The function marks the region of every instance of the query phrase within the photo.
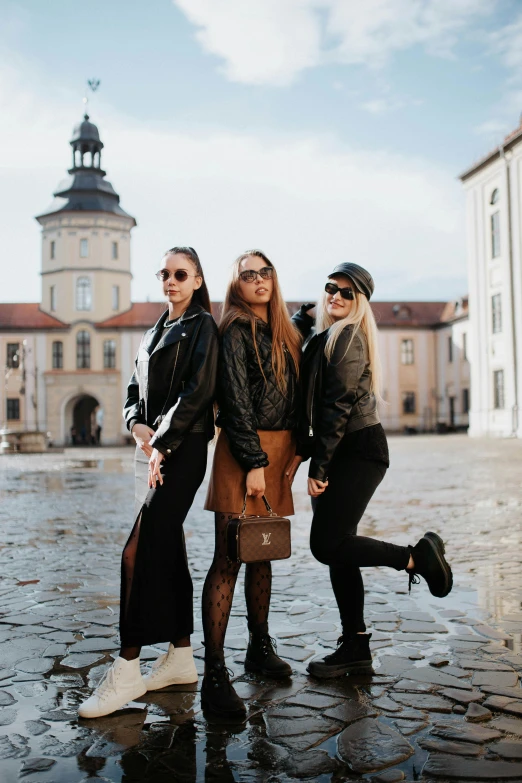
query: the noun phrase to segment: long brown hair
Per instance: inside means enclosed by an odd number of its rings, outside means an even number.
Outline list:
[[[211,302],[202,267],[199,257],[194,248],[186,246],[176,246],[166,251],[163,257],[176,254],[185,255],[192,263],[195,268],[197,275],[202,278],[202,284],[199,289],[195,290],[192,297],[192,303],[198,304],[211,314]]]
[[[221,334],[238,318],[247,319],[250,323],[259,366],[263,374],[256,339],[256,315],[249,305],[242,297],[239,284],[239,275],[241,263],[250,256],[254,256],[263,260],[265,264],[273,269],[273,291],[268,307],[268,323],[272,332],[272,364],[278,387],[285,392],[286,380],[285,372],[288,354],[291,358],[298,375],[301,353],[301,337],[291,320],[281,292],[275,267],[263,252],[259,250],[251,250],[245,252],[238,257],[233,264],[231,279],[228,284],[223,306],[223,313],[220,325]]]

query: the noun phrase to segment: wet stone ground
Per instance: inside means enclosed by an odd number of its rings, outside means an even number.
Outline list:
[[[89,721],[77,718],[77,706],[101,677],[118,648],[117,627],[120,553],[132,522],[132,449],[74,449],[61,454],[0,456],[0,780],[51,783],[110,781],[165,783],[173,781],[361,781],[522,781],[522,659],[521,486],[522,444],[514,441],[475,441],[462,436],[391,438],[392,467],[366,514],[360,532],[410,544],[429,528],[444,536],[455,577],[455,589],[447,600],[434,599],[422,583],[408,596],[406,575],[385,569],[366,569],[367,620],[372,636],[375,673],[325,682],[312,680],[306,673],[307,661],[334,648],[340,628],[326,568],[315,562],[306,548],[310,518],[304,469],[297,476],[292,559],[275,564],[270,627],[281,655],[293,664],[294,677],[281,683],[245,674],[242,664],[247,641],[241,580],[238,587],[227,639],[227,660],[240,695],[248,701],[249,716],[243,725],[209,722],[200,711],[199,684],[149,694],[113,716]],[[201,511],[206,485],[201,490],[186,525],[188,554],[195,585],[196,630],[193,639],[199,672],[203,672],[199,602],[202,583],[212,556],[212,516]],[[143,649],[143,667],[167,646]]]

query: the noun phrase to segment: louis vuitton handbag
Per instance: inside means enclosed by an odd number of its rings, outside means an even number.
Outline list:
[[[280,517],[272,510],[266,497],[262,496],[267,512],[267,516],[245,515],[247,496],[245,496],[242,512],[238,517],[229,521],[227,527],[227,556],[230,561],[241,563],[249,563],[285,559],[291,557],[291,524],[289,519]]]

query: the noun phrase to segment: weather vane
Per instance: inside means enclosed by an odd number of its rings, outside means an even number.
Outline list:
[[[87,85],[85,97],[84,96],[83,101],[85,108],[86,113],[87,111],[89,99],[88,96],[89,89],[93,94],[97,91],[100,85],[100,79],[87,79]]]

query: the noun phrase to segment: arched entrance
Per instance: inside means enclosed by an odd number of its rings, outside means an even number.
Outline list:
[[[97,399],[90,395],[85,394],[71,400],[67,405],[66,416],[66,425],[68,425],[68,440],[73,445],[90,445],[94,443],[93,435],[94,429],[94,412],[99,403]]]

